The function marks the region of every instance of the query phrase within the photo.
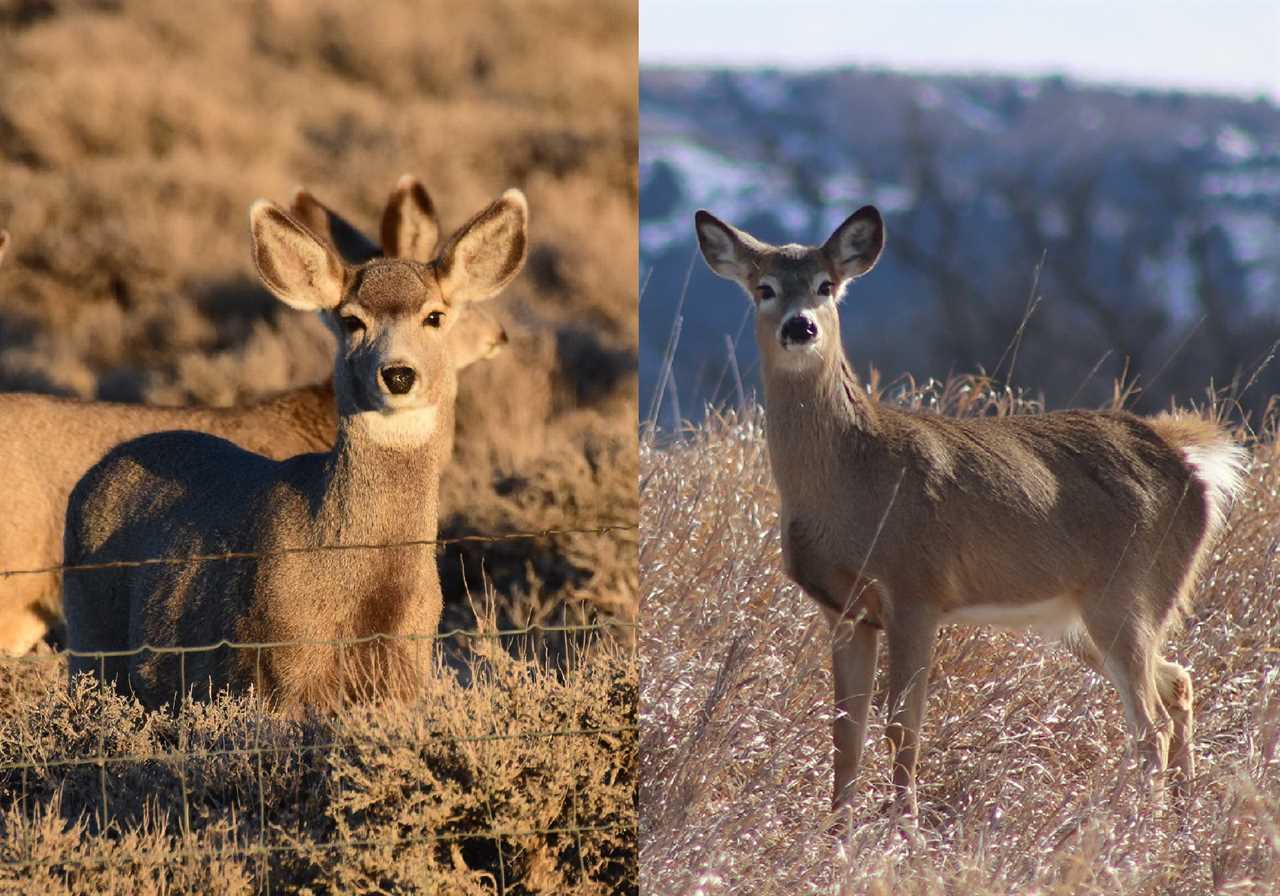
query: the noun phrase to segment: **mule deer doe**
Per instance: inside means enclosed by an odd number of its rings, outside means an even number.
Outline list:
[[[376,258],[352,268],[331,247],[270,202],[255,202],[250,215],[255,263],[265,286],[293,308],[321,311],[338,338],[334,380],[338,420],[333,449],[275,462],[203,433],[171,432],[146,436],[115,448],[78,483],[69,501],[65,542],[68,565],[248,551],[251,559],[179,565],[130,566],[65,576],[63,601],[73,651],[141,651],[125,657],[73,657],[69,675],[97,671],[153,708],[185,694],[255,687],[261,695],[291,712],[357,694],[406,695],[421,681],[432,660],[431,643],[442,607],[433,545],[358,549],[436,538],[438,484],[447,434],[452,431],[456,380],[446,339],[459,309],[497,294],[518,274],[526,256],[527,201],[513,189],[471,219],[430,263]],[[145,645],[194,647],[222,642],[290,642],[264,651],[222,648],[179,655],[141,650]],[[345,646],[336,641],[385,635]],[[426,636],[426,646],[398,636]]]
[[[76,482],[114,446],[147,433],[181,429],[212,433],[249,450],[278,460],[307,452],[327,450],[337,432],[333,385],[329,381],[280,394],[251,405],[227,408],[163,407],[72,400],[40,394],[0,393],[0,491],[7,496],[0,518],[0,571],[46,569],[61,564],[66,501]],[[0,576],[0,654],[22,655],[63,622],[59,580],[55,572],[30,575]],[[420,184],[406,174],[389,198],[383,216],[384,253],[389,256],[428,261],[433,256],[439,228],[432,204]],[[468,309],[448,337],[457,369],[493,355],[508,339],[502,325],[480,308]],[[369,258],[379,252],[356,229],[305,191],[299,191],[291,208],[327,239],[340,232],[352,253]],[[8,235],[0,240],[0,260]]]
[[[841,343],[838,303],[847,284],[873,268],[885,243],[879,211],[868,205],[847,218],[821,247],[769,245],[699,210],[694,223],[702,254],[714,272],[739,284],[754,301],[756,337],[762,361],[769,456],[781,502],[780,527],[786,573],[822,608],[833,628],[832,663],[837,717],[834,723],[834,806],[847,805],[861,756],[877,660],[879,629],[887,633],[890,717],[886,732],[892,751],[896,806],[916,814],[915,774],[929,671],[940,625],[959,622],[1026,628],[1062,638],[1077,656],[1111,681],[1120,694],[1143,766],[1153,774],[1173,765],[1184,787],[1194,775],[1192,685],[1186,669],[1160,656],[1164,633],[1186,602],[1197,570],[1240,482],[1247,456],[1218,425],[1190,416],[1139,417],[1125,412],[1065,411],[1013,417],[959,419],[902,410],[870,399],[846,359]]]

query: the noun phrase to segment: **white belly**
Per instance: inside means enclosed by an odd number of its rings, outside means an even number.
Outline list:
[[[1045,600],[1019,604],[975,604],[945,612],[941,624],[957,624],[984,625],[1016,630],[1033,630],[1046,639],[1060,640],[1072,630],[1078,628],[1082,622],[1076,602],[1065,596]]]

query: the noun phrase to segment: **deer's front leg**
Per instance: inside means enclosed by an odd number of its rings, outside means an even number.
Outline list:
[[[833,722],[834,762],[833,808],[837,809],[851,802],[851,788],[857,774],[865,742],[869,709],[873,692],[878,650],[878,630],[865,622],[842,620],[836,614],[828,613],[828,620],[832,626],[832,666],[836,715]]]
[[[926,704],[928,678],[938,630],[938,615],[932,607],[905,605],[896,600],[886,626],[889,656],[889,694],[890,720],[885,732],[892,750],[895,802],[899,810],[914,817],[917,813],[915,774]]]

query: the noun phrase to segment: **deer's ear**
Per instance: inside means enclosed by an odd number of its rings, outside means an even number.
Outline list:
[[[287,213],[297,222],[303,225],[316,236],[330,245],[334,245],[330,221],[330,210],[308,190],[303,187],[297,187]]]
[[[455,370],[460,371],[478,361],[489,359],[500,353],[509,342],[506,330],[498,320],[481,306],[469,305],[462,308],[446,336],[450,349]]]
[[[434,204],[424,186],[412,175],[406,174],[401,177],[387,202],[382,219],[380,232],[383,251],[387,257],[408,259],[426,263],[432,260],[438,247],[441,232]]]
[[[749,234],[720,220],[706,210],[698,210],[695,215],[695,229],[701,253],[711,270],[719,276],[735,281],[745,289],[749,289],[748,278],[757,265],[757,259],[765,246]]]
[[[8,231],[0,228],[0,264],[3,264],[4,258],[9,245],[10,239]]]
[[[881,215],[875,207],[867,205],[861,208],[839,225],[824,245],[823,250],[842,279],[851,279],[861,276],[872,269],[881,255],[885,241],[885,231]]]
[[[273,203],[258,199],[251,208],[250,217],[254,262],[262,282],[282,302],[300,310],[323,310],[335,308],[341,301],[348,274],[336,251]]]
[[[523,267],[527,252],[527,230],[528,210],[526,198],[519,190],[511,189],[474,217],[455,234],[441,252],[437,265],[437,273],[446,301],[453,303],[465,303],[485,300],[495,295],[511,282]]]
[[[289,215],[338,252],[345,261],[354,264],[361,264],[381,255],[381,249],[352,224],[304,188],[298,188],[288,210]]]

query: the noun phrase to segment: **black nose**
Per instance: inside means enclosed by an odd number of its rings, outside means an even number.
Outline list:
[[[801,344],[809,342],[817,336],[817,327],[814,321],[806,315],[798,314],[785,321],[781,329],[781,335],[783,343],[797,343]]]
[[[406,366],[394,366],[381,369],[381,376],[388,390],[394,395],[403,395],[409,392],[413,387],[416,377],[414,369]]]

